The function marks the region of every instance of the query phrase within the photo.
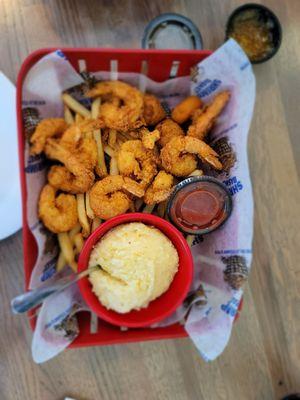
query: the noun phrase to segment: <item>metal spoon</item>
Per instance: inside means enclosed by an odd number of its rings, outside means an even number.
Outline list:
[[[66,277],[60,279],[53,283],[46,283],[36,289],[30,291],[20,295],[11,300],[11,309],[14,314],[20,314],[26,312],[35,307],[41,304],[45,299],[54,294],[60,292],[73,284],[93,271],[97,269],[101,269],[101,265],[96,265],[85,270],[78,274],[72,274]]]

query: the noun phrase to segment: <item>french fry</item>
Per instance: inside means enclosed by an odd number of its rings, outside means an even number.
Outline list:
[[[78,113],[76,113],[75,116],[75,122],[76,124],[80,124],[84,119],[83,116],[82,116]]]
[[[60,248],[60,249],[63,254],[65,260],[67,264],[71,266],[71,265],[74,261],[74,255],[73,246],[70,238],[68,233],[64,232],[62,233],[60,233],[57,235]]]
[[[59,272],[66,266],[66,261],[64,255],[62,251],[60,251],[57,261],[56,267],[56,271]]]
[[[67,124],[71,124],[70,125],[74,123],[74,119],[72,114],[68,106],[66,104],[64,107],[64,118]]]
[[[81,228],[81,226],[79,222],[77,222],[77,223],[73,229],[69,231],[69,236],[72,242],[73,242],[73,239],[75,235],[79,232],[80,232]]]
[[[91,115],[92,119],[97,119],[97,118],[99,115],[101,102],[101,98],[99,97],[98,97],[94,99],[91,108]]]
[[[117,135],[117,131],[115,129],[111,129],[109,130],[108,145],[114,149],[116,144]]]
[[[71,96],[68,94],[66,93],[62,95],[62,99],[64,103],[65,104],[74,112],[79,114],[85,118],[91,118],[91,112],[87,109],[81,104],[77,101]]]
[[[98,165],[96,166],[96,170],[97,174],[101,177],[104,177],[108,175],[107,170],[105,162],[104,154],[101,136],[101,130],[95,130],[93,133],[93,135],[97,145],[98,161]]]
[[[85,195],[85,201],[86,213],[87,215],[90,219],[94,219],[95,217],[94,213],[90,205],[89,192],[86,192]]]
[[[154,209],[156,204],[154,203],[155,204],[151,204],[147,205],[144,207],[142,212],[144,213],[148,213],[150,214],[152,213]]]
[[[118,165],[117,160],[115,156],[113,156],[112,158],[111,156],[110,163],[110,175],[118,175],[119,173]]]
[[[81,233],[77,233],[74,237],[74,241],[75,247],[77,251],[77,253],[80,253],[83,247],[84,243],[83,235]]]
[[[77,204],[78,218],[80,223],[82,227],[82,231],[83,237],[87,237],[90,233],[90,225],[87,216],[85,207],[84,194],[77,194],[76,196],[77,200]]]
[[[195,236],[193,235],[187,235],[186,240],[189,246],[190,247],[191,247]]]
[[[201,176],[203,175],[203,171],[199,169],[195,169],[190,175],[189,173],[189,177],[196,176]]]
[[[99,217],[95,217],[92,222],[92,232],[99,226],[100,226],[102,221],[101,220]]]
[[[136,211],[139,211],[143,204],[144,203],[143,198],[138,198],[135,202],[135,207]]]
[[[165,214],[166,211],[167,201],[163,201],[159,203],[157,209],[157,213],[159,217],[163,218]]]
[[[111,157],[114,157],[115,153],[115,152],[109,145],[105,145],[104,148],[104,152]]]

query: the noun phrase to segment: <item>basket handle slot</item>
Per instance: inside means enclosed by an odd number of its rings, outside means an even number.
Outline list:
[[[148,76],[148,62],[147,60],[143,60],[141,63],[141,67],[140,74],[141,74],[139,78],[139,90],[144,93],[146,90],[147,81],[146,77]]]
[[[98,331],[98,317],[95,313],[91,312],[90,325],[90,333],[92,334],[96,334]]]
[[[180,64],[180,61],[173,61],[172,64],[170,71],[170,76],[168,77],[172,78],[175,78],[177,76]]]
[[[79,59],[78,62],[78,68],[80,73],[85,72],[87,71],[87,67],[86,62],[84,59]]]
[[[111,60],[110,63],[110,79],[113,80],[113,81],[118,79],[118,60]]]

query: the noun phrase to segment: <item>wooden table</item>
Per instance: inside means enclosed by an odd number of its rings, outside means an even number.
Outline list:
[[[35,365],[31,359],[30,348],[32,335],[26,318],[12,316],[9,309],[10,299],[22,290],[23,285],[21,232],[0,243],[1,287],[0,382],[1,400],[60,400],[68,395],[80,400],[160,399],[251,400],[272,400],[292,392],[300,391],[300,306],[299,297],[300,269],[299,248],[300,244],[299,229],[300,198],[298,177],[300,157],[299,115],[300,93],[299,89],[300,77],[300,0],[267,0],[262,2],[274,10],[283,25],[283,44],[277,56],[270,61],[254,68],[257,80],[257,99],[249,143],[249,153],[255,200],[255,220],[254,257],[250,281],[246,288],[243,313],[234,330],[230,342],[223,355],[215,362],[206,365],[188,339],[144,343],[67,351],[44,365]],[[139,47],[143,30],[147,22],[162,12],[177,12],[192,18],[201,31],[206,49],[216,49],[224,40],[224,27],[229,13],[243,1],[235,0],[153,1],[41,0],[0,0],[0,68],[14,82],[22,60],[32,51],[40,47],[57,46],[88,46]]]

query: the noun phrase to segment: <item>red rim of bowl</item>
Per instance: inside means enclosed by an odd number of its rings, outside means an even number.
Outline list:
[[[168,290],[158,298],[151,302],[147,308],[123,314],[105,308],[96,296],[92,291],[92,286],[86,276],[77,282],[82,295],[89,308],[94,312],[102,319],[114,325],[134,328],[150,326],[164,319],[175,311],[184,300],[189,290],[193,276],[193,261],[191,251],[185,239],[179,230],[170,223],[159,217],[150,214],[138,213],[132,213],[130,214],[123,214],[113,218],[100,225],[88,238],[80,254],[78,262],[78,272],[84,271],[88,266],[89,256],[95,244],[111,229],[122,224],[132,222],[141,222],[156,227],[169,238],[177,250],[179,257],[179,268]]]

